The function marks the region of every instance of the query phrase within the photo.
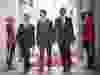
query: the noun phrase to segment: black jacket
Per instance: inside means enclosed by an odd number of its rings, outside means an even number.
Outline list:
[[[32,44],[34,44],[33,41],[35,41],[34,31],[34,27],[31,23],[29,26],[25,27],[24,28],[24,24],[21,24],[18,29],[18,33],[16,37],[17,37],[17,39],[20,43],[22,48],[32,48]]]
[[[42,47],[43,44],[46,48],[48,46],[45,44],[48,44],[48,39],[49,41],[54,39],[53,35],[55,34],[52,32],[53,28],[52,24],[53,25],[52,21],[51,21],[48,19],[47,18],[45,22],[43,22],[39,20],[37,24],[37,40],[39,41],[39,45],[40,43]]]
[[[6,30],[8,34],[8,37],[7,44],[12,47],[12,44],[15,49],[16,44],[15,46],[16,42],[15,40],[16,40],[15,36],[15,32],[13,26],[13,24],[7,24],[6,26]]]
[[[21,48],[20,53],[21,57],[25,57],[27,54],[28,53],[29,55],[29,48],[32,48],[33,41],[35,41],[34,34],[34,27],[31,23],[29,26],[30,27],[24,27],[24,24],[20,24],[18,28],[18,33],[16,35],[17,42],[19,47],[20,50]],[[34,44],[35,44],[35,43],[34,42]]]
[[[24,24],[20,24],[17,30],[16,39],[17,42],[20,47],[20,48],[24,48]]]
[[[73,29],[72,23],[72,19],[67,17],[66,15],[65,18],[65,23],[63,23],[63,22],[60,16],[55,19],[55,24],[56,36],[56,40],[71,40],[75,39]]]

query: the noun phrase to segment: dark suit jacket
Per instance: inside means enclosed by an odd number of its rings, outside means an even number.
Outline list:
[[[24,34],[23,36],[24,32],[24,24],[20,24],[17,30],[16,39],[18,43],[21,48],[24,48]]]
[[[47,48],[48,44],[48,40],[52,40],[53,39],[52,34],[53,36],[52,29],[52,21],[51,21],[48,19],[47,18],[45,22],[43,22],[39,20],[37,24],[37,39],[39,42],[40,46]]]
[[[34,32],[34,28],[31,23],[31,25],[28,26],[30,27],[24,27],[24,24],[20,24],[18,29],[18,33],[16,35],[17,42],[19,46],[20,50],[21,48],[20,53],[21,57],[25,57],[27,54],[24,53],[29,53],[29,48],[32,48],[32,43],[34,39],[34,34],[33,36]],[[33,39],[32,40],[32,38],[33,38]]]
[[[28,27],[24,27],[24,44],[25,48],[32,48],[32,43],[33,39],[32,41],[33,35],[33,29],[32,31],[33,28],[32,23],[31,25],[30,23]]]
[[[55,24],[56,36],[56,40],[70,40],[75,39],[73,32],[72,19],[67,17],[66,15],[65,18],[65,22],[64,24],[60,16],[55,19]]]
[[[8,33],[8,38],[7,42],[8,46],[12,46],[11,47],[13,46],[15,49],[16,44],[15,46],[16,42],[15,40],[16,40],[15,36],[15,32],[13,28],[13,24],[7,24],[6,29],[6,30]]]
[[[33,41],[35,41],[34,38],[34,28],[31,23],[30,25],[26,27],[25,28],[23,24],[21,24],[18,29],[18,34],[16,35],[17,39],[18,40],[21,47],[24,48],[32,48]]]

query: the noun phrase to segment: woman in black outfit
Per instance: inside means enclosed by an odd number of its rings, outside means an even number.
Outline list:
[[[42,65],[41,69],[42,67],[41,71],[43,71],[43,62],[44,52],[44,48],[46,48],[49,55],[51,54],[51,50],[52,40],[54,39],[53,36],[54,36],[52,30],[52,21],[47,18],[46,17],[47,13],[46,10],[42,9],[41,11],[40,9],[40,16],[41,16],[39,20],[38,19],[37,28],[37,39],[38,45],[40,48],[41,62],[41,67]]]
[[[83,24],[82,23],[83,27],[83,31],[84,35],[83,38],[85,38],[81,41],[83,41],[83,48],[85,48],[88,56],[88,68],[93,68],[91,69],[95,68],[93,66],[94,62],[95,50],[95,43],[94,45],[95,41],[95,36],[96,32],[94,31],[95,27],[94,29],[93,18],[93,13],[90,11],[86,12],[81,13]],[[88,27],[88,31],[87,29]],[[85,33],[84,34],[84,32],[85,32]],[[90,35],[91,35],[91,36],[90,37]],[[86,38],[88,39],[85,39]]]

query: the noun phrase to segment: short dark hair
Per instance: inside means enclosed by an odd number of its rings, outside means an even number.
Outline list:
[[[45,13],[43,14],[47,15],[47,13],[45,9],[41,9],[40,12]]]
[[[82,12],[81,15],[84,15],[89,14],[87,15],[92,16],[93,13],[90,11],[84,11],[86,12]]]
[[[66,8],[60,8],[60,13],[62,11],[66,12]]]
[[[82,17],[83,20],[84,18],[88,13],[88,16],[92,16],[93,15],[92,12],[88,11],[87,11],[85,12],[84,12],[80,14]]]

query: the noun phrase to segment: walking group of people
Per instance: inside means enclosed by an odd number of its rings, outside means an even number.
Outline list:
[[[57,42],[63,62],[62,64],[64,68],[64,72],[66,72],[72,63],[71,55],[70,46],[76,38],[74,34],[73,26],[72,22],[72,18],[65,15],[67,11],[66,10],[65,8],[60,8],[59,14],[61,15],[59,17],[58,15],[55,19],[54,24],[53,21],[47,18],[46,19],[47,14],[46,10],[42,9],[40,11],[40,18],[37,22],[37,26],[36,39],[35,41],[35,29],[34,24],[27,24],[29,23],[24,24],[20,24],[18,30],[17,34],[16,35],[16,41],[18,44],[20,48],[20,57],[25,59],[24,60],[25,71],[26,73],[28,69],[31,65],[29,61],[30,57],[31,56],[30,51],[29,49],[33,47],[37,44],[38,45],[40,52],[41,63],[42,63],[44,58],[43,59],[44,53],[44,49],[47,48],[48,56],[51,56],[52,58],[51,54],[52,48],[52,44],[55,42]],[[12,56],[11,56],[15,51],[15,43],[16,42],[12,41],[13,45],[13,48],[9,48],[10,47],[8,44],[9,51],[11,53],[9,58],[8,63],[11,64],[12,58]],[[84,39],[83,41],[84,45],[83,46],[87,49],[87,53],[91,53],[89,51],[89,49],[90,51],[89,46],[85,45],[89,43],[91,41],[84,41],[89,39]],[[11,28],[10,30],[8,26],[9,33],[13,34],[11,30]],[[15,40],[13,36],[11,37],[14,41]],[[95,46],[93,44],[94,43],[92,40],[92,44],[93,46],[91,47]],[[92,54],[94,48],[91,49]],[[43,71],[43,69],[41,66],[41,71]],[[29,16],[25,14],[24,16]],[[27,21],[27,17],[25,20]],[[11,24],[11,22],[8,23]],[[85,34],[84,37],[86,37]],[[10,43],[9,41],[8,43]],[[90,57],[89,55],[88,57]],[[66,62],[67,60],[67,64]],[[50,65],[49,63],[48,65]],[[36,42],[37,40],[37,43]]]
[[[65,8],[61,8],[59,12],[60,16],[59,16],[55,19],[55,23],[53,23],[53,21],[48,18],[46,18],[47,14],[46,10],[42,9],[40,11],[40,18],[37,22],[37,27],[36,31],[37,29],[36,35],[36,39],[35,41],[35,29],[34,25],[30,24],[26,24],[26,26],[23,24],[20,25],[18,31],[17,38],[15,39],[18,39],[20,45],[21,51],[22,54],[20,55],[26,59],[25,61],[26,61],[25,63],[27,64],[28,62],[27,61],[29,58],[29,48],[35,47],[34,46],[36,43],[36,41],[37,40],[37,44],[39,48],[40,52],[40,56],[41,60],[42,61],[44,54],[44,49],[47,48],[48,55],[51,56],[52,46],[53,43],[56,42],[57,42],[58,46],[60,50],[61,56],[63,60],[64,63],[61,64],[65,67],[64,68],[66,68],[65,65],[66,67],[66,60],[68,60],[68,64],[69,64],[73,63],[71,62],[70,53],[70,45],[75,38],[73,29],[72,18],[70,18],[65,15],[67,11],[66,10]],[[28,15],[23,15],[26,16]],[[65,70],[67,69],[63,69]]]

